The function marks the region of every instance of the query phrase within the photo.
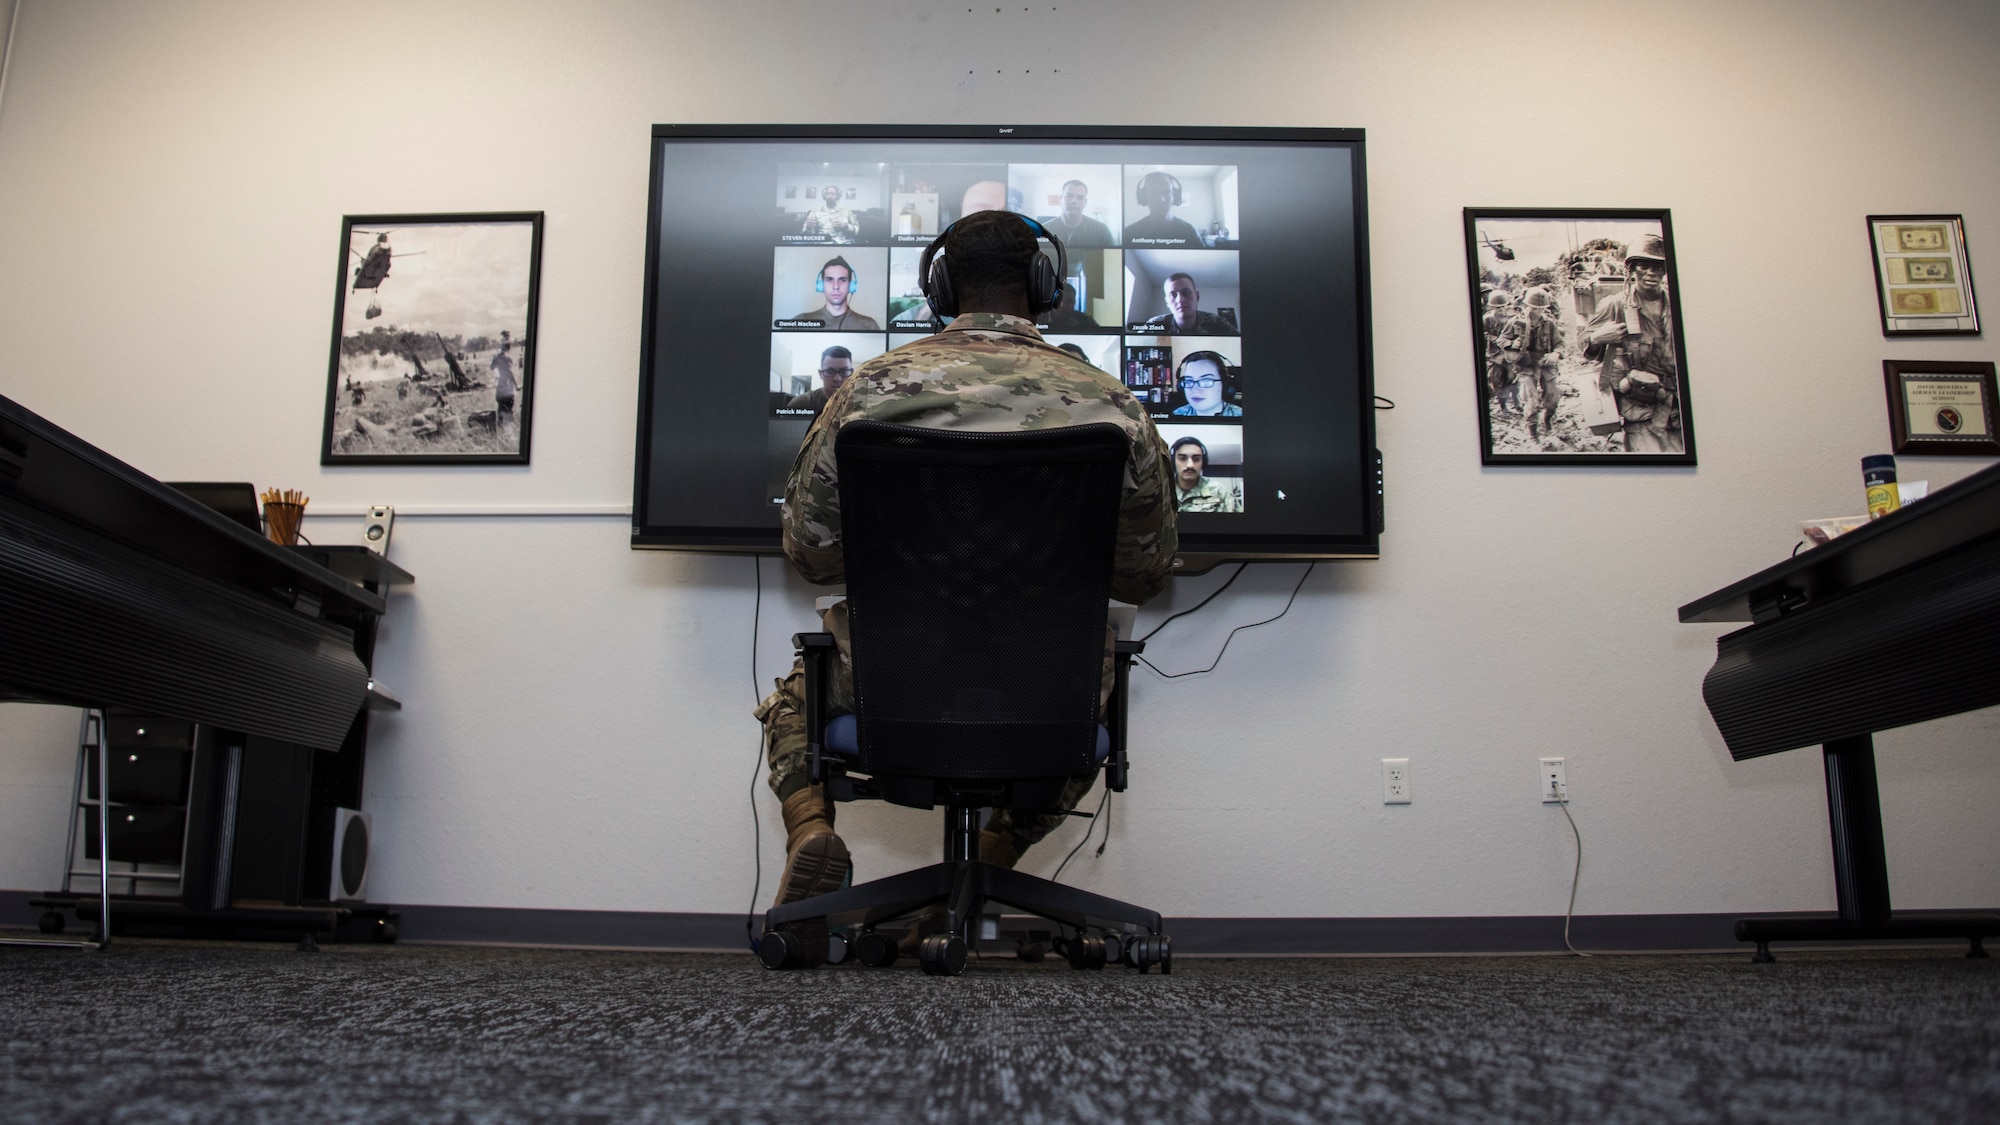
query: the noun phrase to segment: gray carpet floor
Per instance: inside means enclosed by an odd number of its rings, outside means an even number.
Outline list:
[[[909,961],[881,971],[850,965],[789,973],[763,971],[750,957],[448,947],[330,947],[315,955],[277,946],[130,939],[101,954],[0,948],[0,1118],[6,1121],[869,1122],[1246,1121],[1821,1122],[2000,1121],[2000,960],[1965,961],[1956,950],[1786,953],[1776,965],[1752,965],[1746,955],[1180,961],[1172,975],[1073,971],[1058,959],[1032,965],[986,957],[958,978],[926,978]]]

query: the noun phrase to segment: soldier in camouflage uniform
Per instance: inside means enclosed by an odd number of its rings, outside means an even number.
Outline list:
[[[1025,284],[1037,242],[1025,223],[1009,212],[991,211],[961,218],[948,232],[944,249],[963,311],[943,331],[865,362],[835,393],[808,432],[790,475],[782,515],[782,548],[803,578],[818,585],[845,581],[834,440],[843,424],[871,420],[946,429],[998,431],[1112,423],[1124,430],[1130,441],[1114,559],[1112,596],[1137,604],[1164,590],[1177,546],[1168,452],[1146,412],[1119,380],[1044,342],[1034,327]],[[778,896],[779,904],[837,889],[851,873],[848,851],[833,830],[833,806],[807,778],[802,665],[798,663],[754,712],[765,727],[770,784],[783,805],[788,857]],[[980,835],[980,858],[1005,867],[1064,820],[1060,812],[1031,815],[998,810]],[[836,713],[853,706],[847,618],[844,601],[823,615],[838,650],[828,708]],[[1095,773],[1074,779],[1061,795],[1061,809],[1073,808],[1095,781]]]
[[[1560,379],[1559,351],[1564,342],[1564,334],[1552,300],[1545,290],[1530,290],[1525,299],[1525,315],[1516,321],[1513,330],[1520,346],[1514,362],[1517,384],[1529,390],[1526,423],[1531,439],[1553,438],[1556,415],[1562,400],[1562,387]]]
[[[1175,483],[1176,510],[1183,512],[1214,512],[1237,513],[1243,511],[1243,500],[1239,484],[1225,484],[1204,476],[1208,455],[1205,443],[1190,435],[1181,437],[1172,444],[1171,455],[1176,476]]]
[[[854,209],[842,205],[843,195],[841,188],[835,185],[827,185],[822,192],[823,206],[806,213],[801,225],[801,234],[822,236],[837,244],[850,244],[855,241],[859,227]]]
[[[1601,362],[1600,385],[1614,393],[1624,425],[1625,451],[1639,453],[1680,453],[1683,449],[1679,412],[1678,369],[1670,299],[1666,289],[1667,252],[1662,236],[1649,232],[1633,242],[1626,255],[1627,289],[1602,301],[1584,329],[1584,358]]]

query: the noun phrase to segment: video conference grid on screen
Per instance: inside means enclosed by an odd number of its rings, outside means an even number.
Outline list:
[[[1238,169],[1235,165],[1081,164],[819,164],[779,165],[775,174],[770,411],[773,418],[812,418],[852,371],[878,354],[937,330],[918,277],[922,251],[951,221],[981,210],[1008,210],[1035,218],[1063,241],[1070,262],[1060,305],[1037,322],[1047,341],[1122,379],[1173,445],[1181,505],[1189,511],[1240,513],[1245,509],[1242,485],[1244,395],[1237,241]]]

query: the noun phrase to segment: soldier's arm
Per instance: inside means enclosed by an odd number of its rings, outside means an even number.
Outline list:
[[[1586,342],[1584,353],[1586,358],[1599,359],[1605,345],[1623,338],[1624,332],[1622,302],[1610,298],[1598,306],[1585,327],[1584,334]]]
[[[1128,465],[1129,480],[1121,503],[1112,585],[1112,597],[1136,604],[1152,599],[1165,589],[1178,547],[1171,461],[1165,445],[1154,428],[1146,426],[1144,443],[1135,449]]]
[[[830,423],[831,412],[823,412],[810,429],[789,475],[781,516],[783,552],[803,579],[818,586],[845,582],[833,440],[836,427]]]

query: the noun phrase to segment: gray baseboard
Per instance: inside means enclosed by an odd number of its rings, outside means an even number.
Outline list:
[[[1564,951],[1561,916],[1488,916],[1482,917],[1312,918],[1168,918],[1165,929],[1174,937],[1175,954],[1185,956],[1348,956],[1550,954]],[[428,944],[475,944],[714,952],[747,952],[743,914],[528,909],[429,905],[390,905],[383,908],[399,911],[399,941]],[[1579,949],[1612,952],[1731,950],[1747,948],[1732,936],[1736,913],[1579,916],[1572,921],[1570,938]],[[33,929],[37,913],[27,902],[39,892],[0,889],[0,928]]]

